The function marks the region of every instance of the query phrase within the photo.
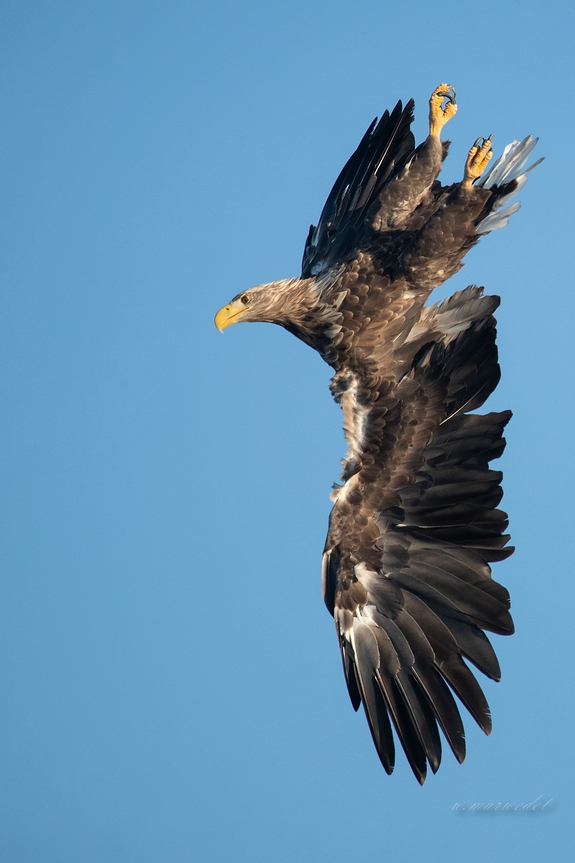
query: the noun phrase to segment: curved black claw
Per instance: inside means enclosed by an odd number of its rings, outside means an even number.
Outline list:
[[[448,90],[442,90],[437,92],[436,95],[440,96],[447,99],[449,103],[456,105],[456,91],[454,87],[448,85]]]
[[[487,144],[489,142],[491,142],[494,136],[494,133],[491,133],[487,138],[483,137],[481,137],[477,138],[473,145],[473,147],[477,147],[481,148]]]

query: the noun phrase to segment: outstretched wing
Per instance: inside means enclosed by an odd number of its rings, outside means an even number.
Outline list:
[[[414,100],[410,100],[404,108],[399,100],[391,114],[386,110],[380,120],[375,119],[367,130],[358,147],[346,164],[337,179],[326,201],[317,226],[311,226],[305,246],[302,265],[302,279],[316,275],[344,259],[346,255],[356,248],[358,233],[368,210],[388,182],[399,173],[414,153],[415,141],[410,129],[413,118]]]
[[[376,747],[386,772],[394,767],[393,725],[417,779],[424,782],[427,762],[435,773],[441,760],[440,727],[459,762],[466,756],[463,728],[452,690],[487,734],[492,729],[488,704],[465,659],[493,679],[500,679],[499,665],[484,630],[507,635],[513,631],[507,590],[492,579],[489,563],[509,556],[506,514],[497,508],[501,498],[501,473],[490,469],[489,462],[500,455],[504,447],[503,430],[511,413],[474,414],[499,382],[493,313],[500,299],[482,296],[482,289],[468,288],[441,304],[425,309],[410,341],[400,349],[413,351],[410,371],[363,413],[362,442],[356,440],[355,470],[337,494],[324,556],[324,586],[326,603],[334,615],[350,697],[356,710],[362,702]],[[376,437],[369,431],[372,419],[380,424],[382,415],[387,421]]]

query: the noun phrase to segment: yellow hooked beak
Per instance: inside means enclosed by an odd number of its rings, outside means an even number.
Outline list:
[[[220,309],[217,313],[214,320],[216,326],[220,332],[237,321],[240,315],[251,308],[251,305],[241,301],[241,299],[237,299]]]

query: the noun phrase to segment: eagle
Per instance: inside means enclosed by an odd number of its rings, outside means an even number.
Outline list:
[[[502,473],[489,466],[505,449],[503,432],[512,412],[476,413],[500,381],[494,313],[501,299],[471,285],[438,304],[426,305],[430,293],[461,268],[463,257],[482,235],[504,226],[520,204],[508,202],[521,189],[535,163],[525,168],[537,140],[513,141],[485,174],[492,155],[492,136],[477,139],[468,153],[461,181],[444,187],[437,179],[450,145],[439,134],[457,110],[455,88],[443,83],[429,97],[429,136],[417,148],[411,129],[415,101],[402,102],[373,121],[335,182],[316,226],[311,225],[304,250],[301,276],[259,285],[238,294],[214,316],[219,331],[237,322],[268,322],[279,325],[316,350],[335,371],[329,389],[342,410],[347,447],[340,484],[334,486],[328,532],[321,564],[324,602],[334,618],[348,692],[355,711],[363,706],[375,747],[385,771],[391,775],[395,761],[394,729],[416,779],[423,785],[428,765],[435,774],[441,762],[441,731],[459,763],[466,757],[464,730],[454,693],[486,734],[491,733],[490,707],[468,663],[493,680],[500,680],[500,666],[485,631],[507,636],[514,631],[508,591],[493,579],[490,564],[510,556],[507,514],[500,509]]]

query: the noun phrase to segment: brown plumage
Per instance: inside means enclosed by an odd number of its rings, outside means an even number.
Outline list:
[[[483,289],[471,286],[438,305],[425,306],[431,290],[460,269],[464,255],[482,234],[504,225],[517,206],[503,207],[525,180],[525,163],[536,142],[528,138],[509,147],[483,180],[478,180],[490,157],[490,138],[471,148],[462,182],[445,188],[436,180],[449,146],[439,140],[439,129],[455,112],[455,91],[442,84],[430,99],[430,136],[416,149],[410,129],[414,102],[397,106],[371,125],[331,191],[317,226],[311,228],[305,245],[301,277],[258,286],[238,295],[215,316],[219,329],[237,321],[267,321],[281,325],[319,352],[334,369],[331,392],[343,409],[348,451],[343,463],[342,484],[336,488],[323,560],[323,588],[326,605],[334,617],[350,697],[355,709],[363,704],[378,754],[387,773],[394,767],[393,725],[417,780],[424,782],[428,762],[435,773],[441,761],[440,727],[459,762],[465,757],[465,734],[452,690],[487,734],[492,729],[488,704],[465,659],[492,679],[500,679],[499,665],[484,630],[507,635],[513,631],[507,590],[492,579],[490,563],[508,557],[507,515],[499,509],[501,474],[488,466],[504,449],[503,431],[511,413],[474,414],[499,382],[494,317],[500,298],[483,296]]]

